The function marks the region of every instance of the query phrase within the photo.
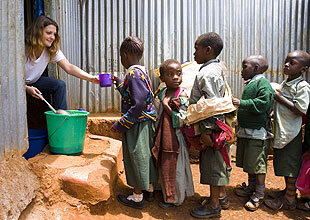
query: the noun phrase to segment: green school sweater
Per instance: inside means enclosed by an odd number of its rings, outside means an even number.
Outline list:
[[[247,84],[244,89],[238,110],[237,116],[238,120],[238,126],[245,128],[258,129],[262,127],[266,127],[267,114],[268,115],[272,104],[274,96],[274,91],[271,86],[269,81],[265,78],[261,78],[256,81]]]

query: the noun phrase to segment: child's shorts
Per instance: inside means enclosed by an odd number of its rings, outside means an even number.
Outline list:
[[[236,162],[236,166],[239,167],[243,168],[243,171],[250,174],[265,174],[267,171],[267,159],[269,147],[269,140],[260,140],[244,138],[237,138],[237,143]]]
[[[278,149],[274,148],[274,157],[273,162],[275,174],[276,176],[280,176],[293,177],[297,178],[301,164],[302,146],[302,134],[300,131],[299,134],[288,144],[283,148],[282,149]]]
[[[223,157],[220,151],[214,150],[214,148],[209,147],[204,150],[200,152],[200,175],[201,173],[200,182],[202,184],[206,184],[214,186],[224,186],[229,184],[230,178],[230,171],[226,169],[226,164],[223,159]],[[228,152],[230,151],[230,147],[227,147]],[[230,154],[229,152],[229,156],[230,158]]]

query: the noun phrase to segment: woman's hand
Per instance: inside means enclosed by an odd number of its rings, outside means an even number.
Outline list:
[[[40,98],[42,97],[37,94],[42,94],[37,88],[32,86],[27,86],[26,84],[26,92],[33,97],[38,99],[42,99]]]
[[[100,83],[99,78],[99,76],[91,76],[90,82],[94,83],[95,84],[99,84]]]

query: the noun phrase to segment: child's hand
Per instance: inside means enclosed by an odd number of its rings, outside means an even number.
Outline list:
[[[213,147],[213,142],[211,136],[211,135],[203,133],[202,133],[200,138],[200,142],[202,143],[204,147]]]
[[[164,98],[162,102],[163,105],[168,106],[169,100],[170,102],[170,97],[164,97]]]
[[[120,78],[119,77],[112,75],[112,83],[115,84],[116,84],[116,79]]]
[[[236,98],[232,97],[232,101],[233,105],[234,105],[239,107],[240,105],[240,100]]]
[[[276,101],[280,101],[283,96],[283,94],[277,89],[275,89],[275,94],[274,98]]]

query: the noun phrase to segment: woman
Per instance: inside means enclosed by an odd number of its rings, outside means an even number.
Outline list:
[[[59,48],[60,41],[60,37],[58,33],[58,26],[56,22],[49,18],[41,14],[27,30],[26,34],[25,51],[25,69],[26,91],[29,95],[39,99],[40,97],[36,94],[41,94],[41,92],[45,94],[51,94],[53,99],[53,105],[55,109],[67,109],[66,98],[66,86],[63,81],[55,78],[46,77],[42,75],[49,62],[57,63],[64,71],[71,75],[94,83],[99,84],[99,80],[98,76],[94,76],[87,73],[69,62]]]

